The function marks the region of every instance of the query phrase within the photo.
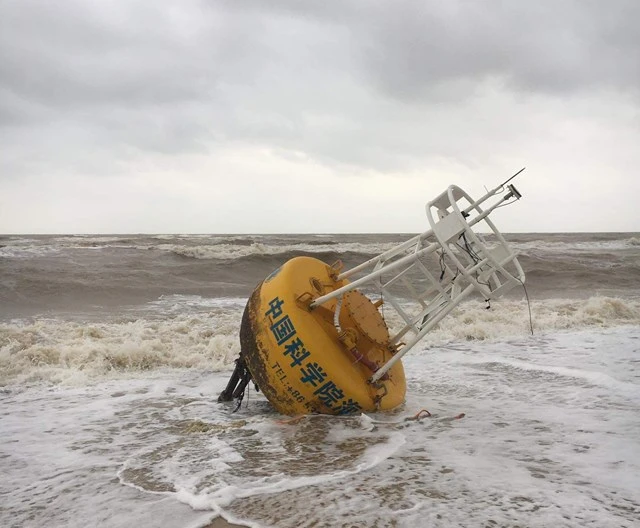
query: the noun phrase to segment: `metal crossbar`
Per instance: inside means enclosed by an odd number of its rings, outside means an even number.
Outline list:
[[[413,334],[389,361],[374,373],[370,381],[375,383],[418,342],[458,305],[475,292],[487,301],[499,297],[518,284],[524,284],[525,276],[516,256],[488,216],[495,210],[522,197],[513,185],[506,185],[509,180],[474,201],[461,187],[451,186],[425,206],[430,229],[383,253],[339,275],[338,279],[348,279],[360,275],[347,285],[314,300],[311,304],[312,309],[351,290],[373,283],[405,324],[389,341],[396,346],[409,332]],[[490,245],[480,231],[492,233],[493,238]]]

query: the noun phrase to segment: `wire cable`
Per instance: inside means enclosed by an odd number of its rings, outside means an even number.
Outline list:
[[[515,278],[520,282],[523,287],[528,307],[529,319],[531,335],[534,335],[534,331],[533,327],[532,318],[531,306],[530,299],[528,294],[527,289],[523,281],[518,277]]]
[[[462,238],[464,240],[465,246],[461,246],[460,244],[456,242],[455,245],[469,255],[475,265],[482,260],[480,256],[472,249],[472,245],[468,241],[464,232],[463,232],[458,239]],[[487,287],[490,291],[494,291],[489,282],[485,283],[479,280],[479,274],[476,270],[475,276],[477,283]]]
[[[519,200],[516,197],[515,199],[508,201],[507,201],[504,203],[495,207],[495,209],[501,208],[512,204]]]

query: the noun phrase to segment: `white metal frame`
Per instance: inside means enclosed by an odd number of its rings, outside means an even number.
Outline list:
[[[414,335],[404,343],[395,355],[372,376],[370,382],[375,383],[431,330],[457,306],[475,291],[487,301],[499,297],[518,284],[524,284],[525,276],[515,254],[488,216],[496,209],[521,197],[517,190],[505,182],[475,201],[459,187],[453,185],[425,206],[430,226],[429,230],[339,275],[338,279],[346,279],[361,273],[367,273],[344,286],[311,302],[311,309],[373,281],[382,294],[385,302],[390,304],[406,325],[391,338],[391,343],[397,345],[409,331]],[[478,225],[492,233],[496,240],[490,246],[479,232]],[[424,261],[430,255],[438,259],[435,274]],[[391,292],[397,285],[404,288],[402,295]],[[495,197],[495,201],[484,210],[480,206]],[[409,279],[410,271],[414,275]]]

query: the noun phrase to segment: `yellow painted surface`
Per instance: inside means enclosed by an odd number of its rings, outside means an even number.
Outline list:
[[[311,311],[308,306],[311,300],[345,285],[346,281],[336,282],[331,276],[332,268],[318,259],[307,257],[297,257],[289,261],[269,276],[255,292],[248,306],[254,349],[248,353],[247,362],[254,380],[279,412],[290,415],[312,413],[341,414],[394,408],[404,401],[406,386],[403,366],[399,361],[389,372],[388,379],[383,379],[375,387],[368,382],[376,365],[380,367],[391,358],[394,350],[388,343],[389,335],[383,319],[378,310],[366,296],[355,290],[343,295],[338,326],[348,335],[341,341],[333,320],[338,300],[334,299]],[[355,350],[349,350],[348,343],[355,344]]]

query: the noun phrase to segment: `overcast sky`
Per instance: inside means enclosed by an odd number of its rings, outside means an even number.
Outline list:
[[[640,231],[640,1],[410,1],[182,0],[176,3],[153,0],[68,0],[62,1],[0,0],[0,233],[121,233],[418,232],[428,229],[423,204],[453,183],[478,196],[524,166],[528,169],[515,181],[524,199],[495,213],[494,220],[502,231]]]

